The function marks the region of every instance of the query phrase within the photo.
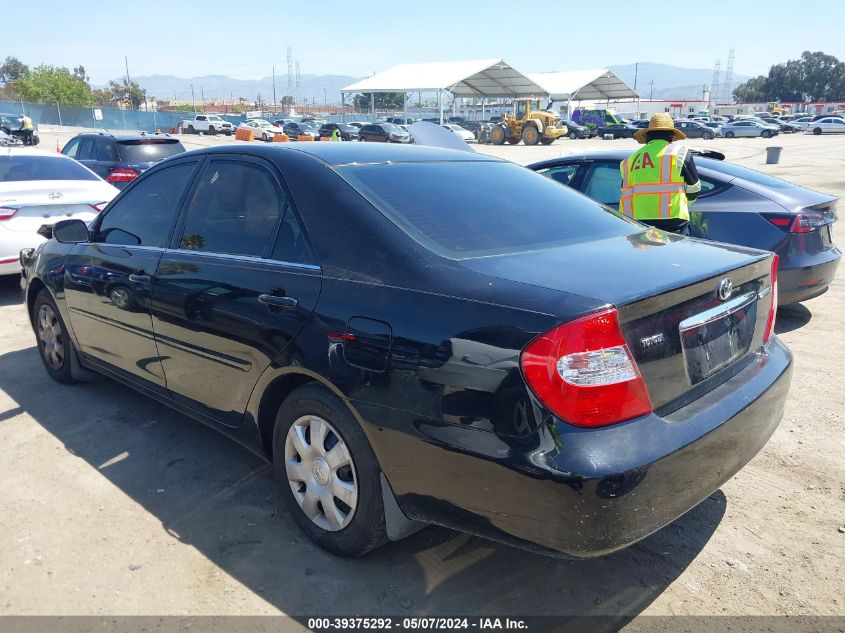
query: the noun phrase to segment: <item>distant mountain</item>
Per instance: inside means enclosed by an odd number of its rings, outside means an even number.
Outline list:
[[[215,99],[236,100],[241,97],[253,103],[259,95],[267,102],[271,102],[273,97],[273,80],[270,76],[255,80],[243,80],[220,75],[211,75],[187,78],[156,74],[156,75],[132,77],[152,98],[190,101],[192,84],[196,102]],[[637,75],[637,89],[643,99],[651,95],[651,81],[654,80],[653,93],[655,99],[701,99],[703,86],[712,82],[712,70],[684,68],[671,65],[645,62],[639,64]],[[323,102],[324,96],[330,104],[339,102],[341,89],[362,78],[342,75],[301,75],[298,101],[315,99],[318,104]],[[611,66],[612,71],[630,85],[634,86],[635,64]],[[277,101],[289,93],[286,74],[278,74],[275,80]],[[750,77],[740,75],[734,75],[731,90]]]
[[[610,66],[611,70],[630,86],[634,86],[635,72],[637,77],[637,90],[642,98],[649,98],[652,90],[651,82],[654,81],[653,92],[655,99],[698,99],[702,98],[703,87],[710,84],[713,78],[713,70],[686,68],[664,64],[640,62],[637,69],[635,64],[629,64]],[[730,90],[747,80],[748,76],[734,74]],[[720,85],[724,78],[724,68],[720,76]]]
[[[132,77],[150,96],[159,99],[173,99],[190,101],[192,84],[196,102],[215,99],[236,100],[241,97],[253,103],[259,95],[267,102],[273,102],[273,78],[269,76],[256,80],[244,80],[218,75],[209,75],[200,77],[182,78],[170,75],[160,75],[156,75]],[[298,98],[316,99],[317,103],[322,103],[325,97],[329,103],[337,103],[340,99],[340,89],[359,80],[358,77],[339,75],[301,75]],[[281,101],[282,97],[292,92],[288,90],[287,75],[276,75],[275,81],[277,101]]]

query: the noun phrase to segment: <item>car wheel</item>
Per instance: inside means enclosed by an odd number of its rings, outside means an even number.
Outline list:
[[[725,138],[733,138],[735,137],[735,133],[732,131],[728,131],[726,132],[725,133]]]
[[[212,135],[216,135],[216,128],[213,126],[209,126],[208,131],[208,133]]]
[[[505,129],[501,125],[496,125],[491,128],[489,136],[491,141],[493,145],[501,145],[505,143],[506,137]]]
[[[705,140],[710,140],[713,138],[713,134],[712,133],[704,132],[702,138]]]
[[[822,132],[821,128],[816,128],[813,130],[813,134],[816,135],[821,135],[822,133]]]
[[[266,133],[262,133],[262,139],[264,142],[268,142],[269,139],[267,133],[265,132]]]
[[[124,286],[118,285],[109,290],[109,298],[111,301],[117,308],[130,311],[134,308],[134,301],[130,290]]]
[[[54,300],[47,289],[42,289],[36,297],[33,307],[32,317],[35,325],[39,354],[44,365],[50,377],[60,383],[69,384],[75,382],[71,374],[71,344],[67,331]]]
[[[193,125],[189,125],[188,128],[188,132],[192,134],[196,133],[196,131]]]
[[[770,138],[771,136],[771,132],[767,130],[763,130],[761,133],[761,137],[764,138]]]
[[[282,494],[297,524],[316,544],[333,553],[344,556],[359,556],[380,546],[387,541],[379,465],[363,431],[342,401],[323,387],[311,384],[298,387],[283,402],[276,416],[273,440],[274,469],[281,482]]]
[[[574,131],[573,131],[568,134],[570,139],[574,140],[578,138],[578,133]]]

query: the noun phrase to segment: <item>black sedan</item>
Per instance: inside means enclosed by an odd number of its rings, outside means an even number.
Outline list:
[[[363,125],[359,131],[359,140],[369,142],[379,142],[400,143],[405,144],[411,142],[411,137],[404,129],[397,125],[389,123],[376,123]]]
[[[633,125],[622,123],[617,124],[608,124],[596,127],[596,135],[601,138],[603,138],[608,135],[612,136],[613,139],[624,138],[632,138],[634,133],[640,129]]]
[[[832,225],[837,219],[836,208],[838,197],[809,190],[768,175],[721,160],[724,156],[716,152],[699,152],[695,159],[702,184],[702,192],[692,206],[690,228],[692,236],[773,251],[779,255],[779,303],[783,305],[811,299],[825,292],[834,278],[842,254],[832,241]],[[531,169],[578,190],[605,205],[618,209],[621,184],[619,165],[631,152],[625,151],[596,151],[579,153],[530,165]]]
[[[319,128],[319,137],[331,137],[334,131],[337,130],[339,136],[342,141],[349,141],[358,140],[359,129],[356,127],[342,123],[326,123]]]
[[[704,243],[646,228],[513,163],[466,152],[386,144],[318,143],[287,146],[225,146],[193,151],[161,162],[132,183],[88,226],[75,219],[54,224],[54,238],[21,254],[26,304],[46,371],[58,382],[69,383],[102,373],[231,436],[273,464],[292,515],[309,537],[334,553],[357,556],[431,522],[545,552],[585,557],[601,555],[635,543],[704,500],[758,452],[779,424],[791,379],[792,355],[773,333],[776,307],[776,257],[764,251]]]
[[[578,124],[568,119],[561,122],[567,127],[567,133],[570,139],[586,139],[596,135],[596,129]]]
[[[308,123],[291,121],[283,125],[283,129],[286,135],[292,140],[297,140],[299,136],[306,136],[315,139],[319,138],[319,132],[318,128]]]

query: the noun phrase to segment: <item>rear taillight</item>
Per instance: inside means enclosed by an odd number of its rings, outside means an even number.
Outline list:
[[[0,221],[4,221],[9,219],[15,215],[18,212],[19,208],[2,206],[4,207],[0,207]]]
[[[773,255],[771,270],[771,302],[763,342],[767,342],[773,334],[776,318],[778,297],[777,271],[779,260],[779,255]]]
[[[520,360],[522,372],[529,386],[539,399],[557,416],[574,425],[588,427],[600,427],[620,422],[650,413],[653,409],[647,389],[622,334],[616,309],[611,308],[556,327],[533,339],[523,351]]]
[[[775,226],[786,232],[793,233],[809,233],[818,228],[827,224],[827,220],[823,215],[816,213],[802,213],[798,214],[764,214],[763,217]]]
[[[116,169],[111,172],[106,179],[107,182],[129,182],[138,177],[139,173],[133,169]]]
[[[91,204],[88,206],[91,206],[97,213],[102,212],[105,207],[106,207],[108,203],[109,202],[105,201],[104,202],[100,202]]]

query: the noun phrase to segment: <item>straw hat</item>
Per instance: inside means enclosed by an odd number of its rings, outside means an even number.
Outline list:
[[[634,133],[633,136],[639,143],[646,144],[646,136],[649,131],[655,131],[659,130],[666,131],[672,131],[674,134],[672,142],[683,140],[687,136],[682,132],[674,127],[674,121],[668,113],[656,113],[651,118],[647,128],[641,129]]]

